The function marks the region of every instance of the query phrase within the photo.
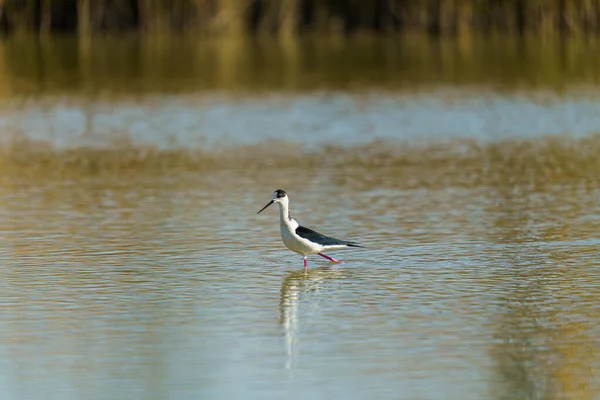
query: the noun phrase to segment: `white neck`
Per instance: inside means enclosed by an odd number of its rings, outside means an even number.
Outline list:
[[[289,210],[289,205],[288,201],[284,201],[279,203],[278,202],[279,207],[280,221],[282,225],[284,224],[289,226],[293,225],[297,225],[296,221],[294,221],[291,217]]]

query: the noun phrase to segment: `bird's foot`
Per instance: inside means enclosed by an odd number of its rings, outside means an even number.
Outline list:
[[[341,262],[343,261],[337,260],[322,253],[318,253],[318,255],[329,260],[334,263],[339,264],[343,263]]]

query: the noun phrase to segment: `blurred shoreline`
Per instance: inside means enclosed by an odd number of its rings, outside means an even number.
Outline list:
[[[312,33],[343,35],[365,32],[391,34],[414,31],[433,35],[467,35],[474,32],[498,32],[522,35],[531,34],[547,37],[577,35],[596,36],[600,29],[600,3],[587,0],[520,0],[508,1],[486,0],[440,0],[418,1],[396,0],[331,0],[327,1],[311,0],[172,0],[168,1],[136,0],[109,1],[103,0],[1,0],[0,5],[0,31],[7,35],[31,32],[44,35],[55,32],[74,32],[82,36],[111,32],[151,32],[165,34],[173,32],[190,32],[205,36],[244,35],[290,36]]]

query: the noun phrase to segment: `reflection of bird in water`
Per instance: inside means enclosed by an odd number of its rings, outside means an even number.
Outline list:
[[[307,269],[307,255],[316,254],[335,263],[341,263],[341,262],[320,252],[322,251],[352,247],[364,247],[356,243],[337,239],[324,235],[305,227],[299,225],[291,216],[289,212],[289,198],[284,190],[278,189],[273,193],[273,197],[271,201],[256,214],[261,212],[273,203],[278,203],[280,212],[280,228],[282,240],[287,248],[303,256],[304,260],[304,269]]]
[[[329,280],[343,278],[348,275],[347,271],[340,270],[336,268],[327,267],[323,267],[308,271],[296,271],[291,273],[286,276],[282,283],[281,291],[280,308],[281,323],[284,333],[287,359],[286,366],[288,370],[292,368],[293,361],[297,353],[295,346],[298,340],[298,313],[300,302],[305,295],[309,294],[313,295],[319,292],[323,283]]]

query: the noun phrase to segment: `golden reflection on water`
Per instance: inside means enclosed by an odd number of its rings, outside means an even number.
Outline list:
[[[544,87],[561,92],[568,85],[598,84],[599,79],[596,55],[598,43],[590,38],[572,37],[552,42],[533,37],[470,35],[458,39],[411,35],[401,35],[389,37],[365,36],[346,38],[325,38],[313,37],[277,39],[227,38],[215,40],[201,39],[193,35],[158,37],[152,35],[84,38],[69,36],[38,37],[22,35],[0,41],[0,97],[10,97],[33,93],[38,94],[78,93],[88,96],[158,92],[184,92],[200,90],[298,90],[330,88],[357,89],[377,87],[387,89],[429,87],[439,85],[482,85],[504,90]]]
[[[476,140],[458,139],[441,140],[425,145],[398,144],[380,139],[365,145],[346,147],[326,146],[320,151],[307,152],[292,144],[274,141],[264,144],[232,146],[210,151],[195,148],[189,149],[162,150],[152,146],[116,145],[108,149],[84,147],[54,150],[50,144],[27,139],[15,139],[0,149],[0,173],[5,176],[26,174],[31,177],[105,175],[127,173],[140,174],[174,170],[179,171],[213,172],[223,170],[240,170],[252,173],[267,169],[327,168],[335,171],[337,185],[351,185],[364,190],[380,185],[397,188],[463,186],[467,187],[488,186],[508,188],[513,186],[549,189],[568,183],[578,183],[583,186],[568,186],[567,190],[594,189],[600,176],[600,163],[597,156],[600,152],[600,135],[594,135],[579,139],[564,137],[545,137],[527,140],[515,139],[485,144]]]

